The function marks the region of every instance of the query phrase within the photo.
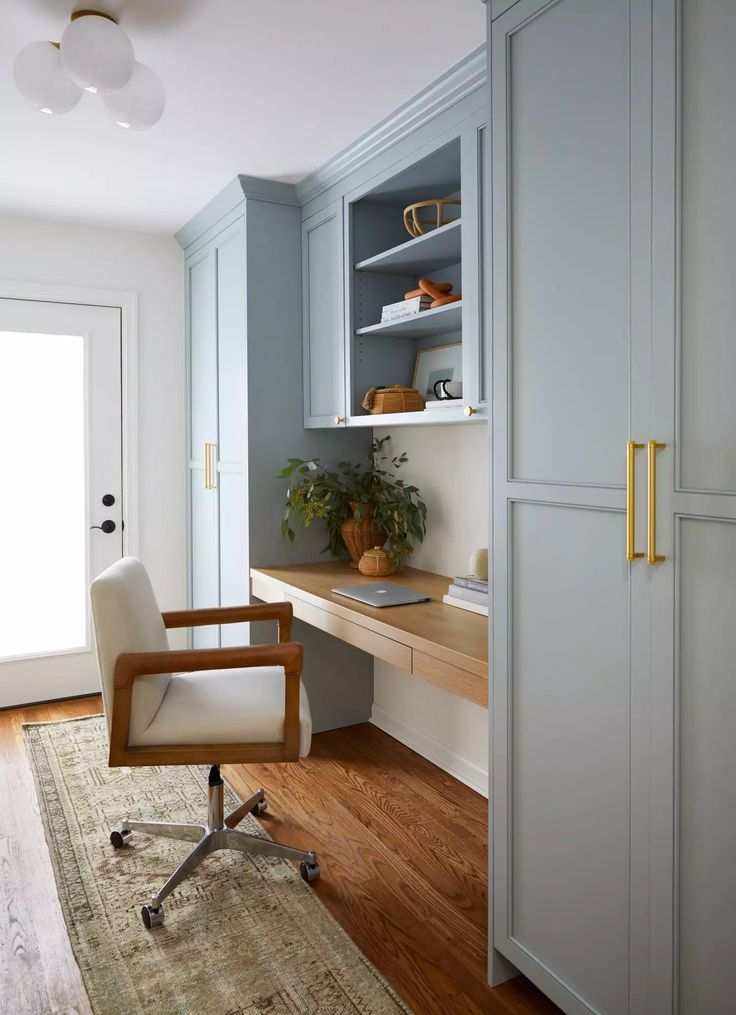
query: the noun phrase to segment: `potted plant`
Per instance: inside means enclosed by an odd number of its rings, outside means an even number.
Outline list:
[[[388,543],[388,553],[394,569],[398,569],[406,557],[413,552],[413,541],[422,541],[426,531],[426,507],[416,486],[407,484],[397,476],[398,470],[409,460],[405,452],[390,458],[385,446],[390,437],[372,440],[371,458],[367,465],[339,462],[336,471],[330,471],[321,464],[318,457],[310,461],[291,457],[279,476],[290,480],[281,527],[282,535],[294,541],[295,535],[291,522],[308,528],[316,518],[323,520],[327,528],[328,543],[323,552],[329,551],[336,557],[342,557],[346,550],[351,554],[351,566],[356,567],[363,553],[368,549]]]

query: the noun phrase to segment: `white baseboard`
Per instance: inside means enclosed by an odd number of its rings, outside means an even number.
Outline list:
[[[488,797],[488,772],[480,766],[462,756],[434,738],[406,723],[374,702],[372,710],[371,722],[386,733],[418,753],[483,796]]]

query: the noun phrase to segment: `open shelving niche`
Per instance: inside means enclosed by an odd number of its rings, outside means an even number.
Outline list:
[[[462,342],[462,301],[454,303],[399,321],[380,323],[382,306],[403,300],[405,292],[416,288],[419,276],[438,282],[452,282],[454,293],[462,293],[462,207],[456,219],[417,238],[409,238],[403,222],[403,209],[414,202],[439,198],[461,198],[461,140],[457,138],[391,178],[377,185],[351,204],[352,324],[352,367],[349,400],[350,425],[374,426],[416,422],[444,422],[465,420],[463,400],[419,412],[371,415],[361,407],[364,395],[372,385],[413,384],[416,355],[420,349]],[[433,209],[423,212],[428,218]]]

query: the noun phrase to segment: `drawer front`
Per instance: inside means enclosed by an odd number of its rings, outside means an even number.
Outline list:
[[[283,586],[254,576],[252,580],[252,591],[254,596],[267,602],[284,601],[292,602],[295,617],[340,639],[345,642],[393,665],[411,672],[412,668],[412,653],[408,646],[373,632],[368,629],[304,601],[292,595]]]
[[[487,679],[422,652],[414,650],[412,664],[412,673],[448,691],[484,707],[488,707],[488,683]]]

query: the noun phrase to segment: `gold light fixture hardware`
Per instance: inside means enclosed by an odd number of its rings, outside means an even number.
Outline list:
[[[473,407],[469,405],[466,405],[463,410],[464,414],[468,418],[475,414],[477,410]]]
[[[339,425],[344,424],[345,420],[343,416],[335,415],[334,420],[335,425]]]
[[[215,479],[215,443],[204,442],[204,486],[206,490],[213,490],[216,488]]]
[[[647,561],[651,566],[667,559],[664,555],[658,555],[656,551],[656,451],[667,447],[666,443],[650,440],[647,445],[648,457],[648,528]]]
[[[73,12],[70,17],[70,21],[74,21],[82,17],[89,16],[97,16],[109,20],[118,25],[118,20],[109,14],[101,11],[90,9],[82,9]]]
[[[635,548],[635,451],[645,447],[644,443],[639,443],[629,440],[627,444],[627,545],[626,558],[629,562],[645,557],[644,552],[637,552]]]

